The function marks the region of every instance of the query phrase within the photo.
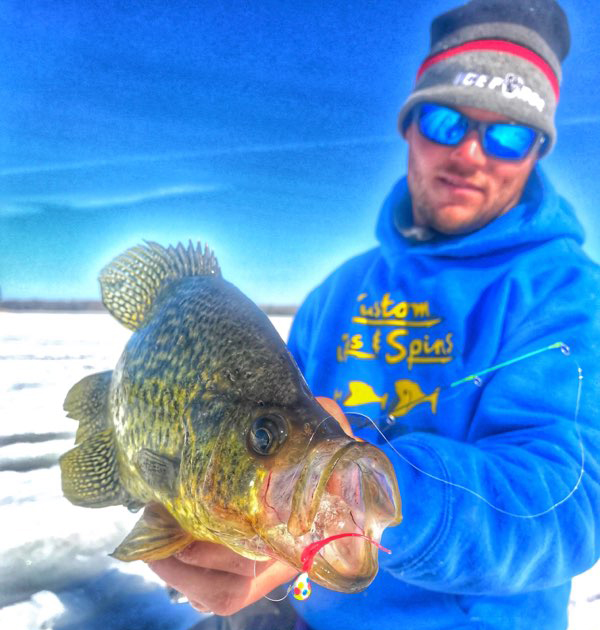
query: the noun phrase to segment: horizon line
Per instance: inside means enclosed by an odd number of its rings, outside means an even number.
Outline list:
[[[41,299],[32,298],[28,299],[0,299],[0,312],[51,312],[62,313],[69,312],[110,313],[104,305],[101,300],[93,299]],[[294,304],[279,304],[267,303],[257,305],[260,309],[268,315],[285,315],[294,316],[300,305]]]

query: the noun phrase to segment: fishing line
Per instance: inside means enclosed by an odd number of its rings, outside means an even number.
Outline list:
[[[287,598],[291,591],[294,585],[293,581],[292,583],[289,584],[287,589],[285,593],[281,598],[277,599],[272,598],[267,595],[262,596],[272,602],[277,603],[282,601]]]
[[[305,449],[305,453],[308,452],[311,443],[315,437],[317,433],[317,432],[321,425],[330,419],[336,419],[331,415],[327,415],[329,416],[324,417],[314,429],[306,445]]]
[[[522,514],[509,511],[496,505],[474,490],[460,484],[441,478],[422,469],[409,460],[396,449],[378,426],[376,422],[364,414],[357,412],[348,412],[348,416],[357,415],[367,420],[396,454],[411,467],[424,475],[434,480],[466,492],[474,496],[498,512],[511,517],[526,519],[538,518],[549,513],[568,500],[580,486],[585,470],[585,451],[578,421],[583,378],[582,370],[575,358],[571,357],[577,367],[578,377],[578,383],[574,415],[574,424],[580,450],[580,469],[577,481],[570,491],[561,499],[545,510],[532,514]],[[560,341],[546,347],[520,356],[490,367],[456,381],[440,389],[448,389],[471,381],[478,386],[482,386],[481,375],[490,373],[517,362],[522,361],[543,352],[559,348],[564,356],[570,356],[570,350],[568,346]],[[395,421],[394,416],[387,416],[387,420]]]
[[[272,602],[277,603],[282,601],[287,598],[291,591],[294,585],[294,582],[293,582],[289,584],[287,589],[285,593],[281,598],[277,599],[272,598],[267,595],[263,595],[263,598],[265,598]],[[257,560],[254,560],[254,578],[257,578],[256,567]]]

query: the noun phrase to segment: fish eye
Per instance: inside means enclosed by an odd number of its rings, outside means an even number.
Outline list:
[[[274,454],[285,441],[288,434],[286,421],[280,416],[273,414],[269,414],[255,419],[250,429],[248,436],[248,443],[250,448],[259,455],[265,456]]]

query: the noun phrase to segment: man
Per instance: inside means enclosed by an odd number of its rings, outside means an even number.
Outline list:
[[[385,201],[376,227],[380,246],[345,263],[309,296],[296,317],[288,344],[314,393],[331,398],[322,403],[339,416],[336,400],[346,412],[358,411],[370,417],[385,436],[383,440],[369,422],[354,425],[356,434],[383,447],[394,464],[403,501],[404,523],[385,532],[382,542],[394,552],[380,559],[380,573],[362,595],[344,595],[316,587],[310,599],[294,605],[308,628],[325,628],[542,628],[549,630],[566,628],[570,578],[592,566],[599,556],[600,524],[600,373],[597,362],[600,339],[600,273],[581,251],[582,230],[569,206],[555,192],[536,163],[555,143],[554,114],[559,94],[561,63],[570,48],[567,18],[554,0],[474,0],[433,20],[430,52],[418,73],[415,88],[400,111],[400,129],[409,144],[408,172]],[[199,542],[180,556],[152,565],[165,580],[186,593],[198,608],[230,615],[293,578],[295,572],[277,563],[255,564],[217,546]],[[479,371],[478,387],[463,380]]]

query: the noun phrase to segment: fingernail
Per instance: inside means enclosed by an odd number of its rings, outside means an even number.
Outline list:
[[[180,559],[182,559],[186,557],[189,553],[192,548],[194,543],[191,543],[191,544],[178,551],[173,554],[175,558]]]

